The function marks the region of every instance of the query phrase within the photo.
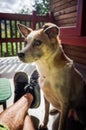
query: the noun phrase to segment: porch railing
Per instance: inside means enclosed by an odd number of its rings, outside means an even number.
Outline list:
[[[23,41],[23,39],[19,33],[17,28],[17,24],[20,23],[21,23],[33,29],[37,29],[41,27],[42,27],[42,25],[46,22],[53,22],[53,17],[52,13],[48,14],[44,16],[42,16],[36,15],[36,14],[35,10],[32,15],[16,14],[0,13],[0,56],[2,57],[11,56],[15,56],[25,45]]]

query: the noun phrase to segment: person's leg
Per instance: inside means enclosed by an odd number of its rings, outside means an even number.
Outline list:
[[[30,94],[25,94],[24,96],[20,98],[17,102],[8,108],[0,114],[0,123],[4,124],[5,125],[11,130],[17,130],[21,129],[22,130],[24,123],[24,119],[26,123],[27,121],[28,120],[28,124],[30,121],[30,124],[27,125],[32,125],[30,120],[30,119],[27,119],[27,116],[26,117],[28,109],[30,106],[32,102],[33,98],[34,97]],[[30,127],[34,128],[32,126]],[[32,130],[34,129],[29,129]]]
[[[34,130],[33,125],[31,119],[29,115],[26,115],[24,122],[24,125],[23,130]]]

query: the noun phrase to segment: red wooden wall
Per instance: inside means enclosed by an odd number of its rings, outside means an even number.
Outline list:
[[[62,1],[58,0],[51,0],[52,6],[51,4],[51,9],[54,15],[56,21],[54,22],[58,25],[60,25],[60,35],[61,40],[66,54],[76,62],[77,62],[81,63],[86,64],[86,0],[60,0]],[[70,25],[70,26],[66,24],[67,25],[62,25],[61,26],[59,22],[59,18],[56,14],[56,13],[63,12],[65,13],[61,14],[63,15],[63,18],[64,18],[66,12],[63,11],[69,10],[70,7],[70,9],[69,14],[67,11],[66,17],[70,15],[71,17],[71,8],[73,9],[75,8],[74,12],[72,16],[73,16],[75,21],[74,23],[72,22],[73,18],[71,20],[69,17],[66,19],[68,23],[68,20],[69,18],[72,25]],[[60,6],[63,7],[64,6],[65,7],[63,8],[60,9],[59,12],[56,12],[56,10],[53,6],[55,5],[53,4],[57,5],[57,9],[58,8],[58,4],[60,1]],[[70,2],[70,4],[68,7],[68,3]],[[62,21],[62,20],[65,21],[62,18],[61,23],[62,24]],[[63,2],[62,4],[61,6],[61,2]],[[65,6],[64,5],[67,5]]]

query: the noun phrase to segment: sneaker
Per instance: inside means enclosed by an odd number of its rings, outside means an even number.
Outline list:
[[[30,108],[35,108],[39,107],[40,103],[40,87],[38,81],[39,75],[36,69],[31,75],[30,80],[30,84],[29,84],[25,86],[25,90],[27,93],[31,93],[32,94],[34,98]]]
[[[24,72],[17,72],[14,77],[14,84],[15,88],[14,95],[14,102],[15,102],[21,98],[25,93],[24,88],[28,83],[28,77],[26,73]]]

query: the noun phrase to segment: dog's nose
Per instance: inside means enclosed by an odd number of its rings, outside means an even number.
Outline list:
[[[21,59],[22,58],[25,56],[25,53],[21,52],[19,52],[18,55]]]

